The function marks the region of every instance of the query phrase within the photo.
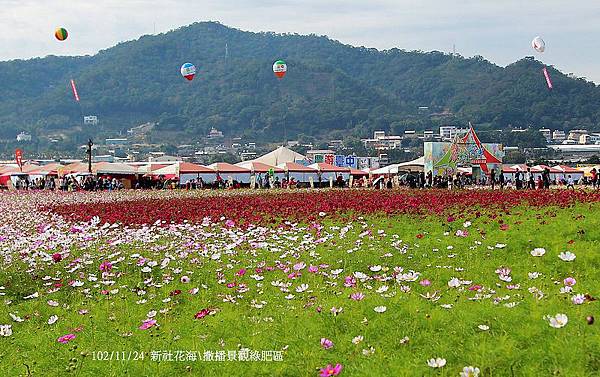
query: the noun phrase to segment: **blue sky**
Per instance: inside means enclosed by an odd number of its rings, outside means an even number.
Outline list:
[[[579,1],[549,0],[502,0],[498,1],[480,0],[370,0],[366,1],[348,0],[278,0],[198,0],[110,0],[94,1],[0,0],[0,23],[4,31],[0,35],[0,60],[53,55],[70,55],[91,54],[114,45],[118,42],[137,38],[141,35],[167,31],[193,22],[213,20],[242,30],[309,33],[324,35],[348,44],[386,49],[396,47],[408,50],[436,50],[450,52],[455,44],[457,52],[464,56],[480,55],[497,64],[503,66],[528,55],[534,55],[529,42],[537,35],[541,35],[547,43],[547,51],[539,59],[563,71],[600,83],[600,52],[596,38],[600,33],[600,2],[596,0]],[[61,43],[54,40],[53,30],[62,25],[70,31],[69,41]]]

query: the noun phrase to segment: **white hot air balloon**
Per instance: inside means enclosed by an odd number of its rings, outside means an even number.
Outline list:
[[[532,41],[532,46],[537,52],[542,53],[545,51],[545,47],[546,47],[544,40],[541,37],[537,36]]]

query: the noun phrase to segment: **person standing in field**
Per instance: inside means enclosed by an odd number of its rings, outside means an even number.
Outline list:
[[[550,188],[550,172],[548,168],[545,168],[542,175],[542,178],[545,190]]]
[[[491,169],[490,176],[491,183],[492,189],[493,191],[495,188],[496,174],[495,169]]]
[[[595,167],[591,169],[591,175],[592,185],[595,190],[598,186],[598,173]]]
[[[575,189],[574,185],[574,181],[572,177],[570,176],[572,175],[568,175],[567,184],[567,189],[571,188],[572,189],[574,190]]]
[[[500,188],[501,190],[504,189],[505,182],[505,178],[503,172],[500,172],[499,179]]]

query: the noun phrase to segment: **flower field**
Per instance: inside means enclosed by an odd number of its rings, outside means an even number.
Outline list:
[[[5,375],[148,376],[164,375],[317,376],[592,376],[600,370],[599,302],[600,195],[590,191],[416,191],[324,190],[256,194],[251,192],[131,191],[96,193],[25,193],[0,195],[0,299],[0,361]]]

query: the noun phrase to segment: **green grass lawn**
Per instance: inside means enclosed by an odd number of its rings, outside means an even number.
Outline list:
[[[23,262],[14,251],[13,260],[0,270],[4,306],[0,305],[0,324],[10,324],[13,335],[0,338],[1,375],[148,376],[164,375],[241,376],[316,376],[327,364],[342,364],[341,376],[457,376],[465,366],[479,367],[482,376],[591,376],[600,374],[600,323],[589,325],[585,317],[594,316],[600,321],[599,304],[589,298],[600,297],[600,205],[588,204],[566,209],[517,209],[494,219],[487,217],[457,219],[449,224],[445,217],[367,217],[356,221],[323,219],[321,230],[305,225],[245,230],[214,225],[135,229],[93,227],[73,235],[57,228],[58,240],[44,241],[56,249],[39,250],[33,258]],[[253,351],[277,351],[270,355],[282,361],[232,361]],[[65,248],[59,243],[62,237],[80,237],[68,246],[69,255],[55,264],[48,255]],[[566,313],[569,322],[562,328],[551,327],[545,316]],[[157,324],[143,331],[139,328],[152,310]],[[560,293],[567,276],[577,280],[571,293]],[[429,368],[427,360],[438,357],[447,360],[443,368]],[[510,267],[510,282],[500,280],[497,268]],[[584,303],[576,306],[570,298],[576,294],[590,294]],[[560,252],[571,251],[577,256],[571,263],[559,259]],[[419,274],[415,281],[398,281],[411,270]],[[103,261],[111,261],[112,268],[103,275],[99,268]],[[536,258],[529,253],[535,248],[545,248],[546,254]],[[56,340],[67,333],[76,337],[64,344]],[[321,337],[333,341],[333,348],[321,347]],[[211,313],[197,320],[194,316],[204,308]],[[359,302],[348,297],[359,292],[365,297]],[[157,360],[157,356],[170,353],[172,360]],[[460,287],[448,286],[453,277],[459,280]],[[465,238],[456,235],[457,229],[469,232]],[[47,324],[52,314],[59,317],[55,323]],[[290,279],[296,263],[299,275]],[[318,272],[309,272],[309,266],[318,266]],[[38,298],[23,299],[37,291]],[[52,288],[57,282],[63,283],[55,292]],[[9,313],[24,320],[17,323]],[[332,308],[343,308],[336,316]],[[534,280],[529,273],[540,273]],[[375,307],[386,307],[380,314]]]

